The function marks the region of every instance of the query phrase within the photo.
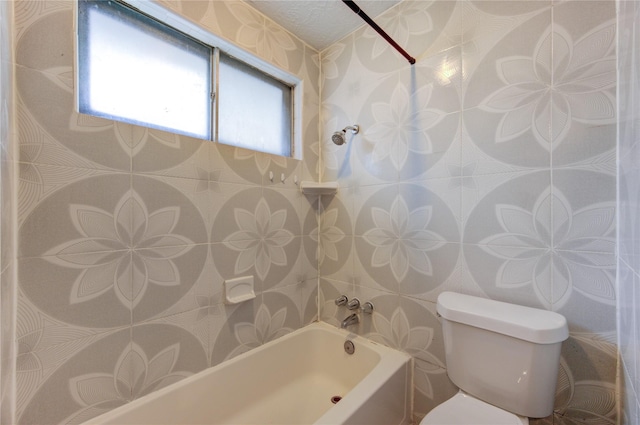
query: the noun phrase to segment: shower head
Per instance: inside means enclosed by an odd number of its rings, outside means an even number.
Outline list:
[[[334,144],[338,145],[342,145],[347,142],[346,141],[346,130],[350,130],[352,134],[358,134],[359,130],[359,126],[357,125],[353,125],[355,126],[348,126],[343,129],[344,130],[334,132],[331,138]]]
[[[337,131],[332,135],[331,139],[333,143],[339,146],[345,143],[346,142],[345,133],[346,132],[341,131]]]

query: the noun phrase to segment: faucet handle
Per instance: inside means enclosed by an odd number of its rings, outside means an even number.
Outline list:
[[[347,305],[348,301],[348,300],[347,296],[343,295],[341,295],[341,296],[335,299],[335,305],[340,306],[342,306]]]
[[[370,314],[372,314],[374,309],[374,305],[370,302],[365,302],[364,304],[363,302],[362,309],[363,313]]]
[[[347,308],[350,310],[355,310],[359,308],[360,306],[360,302],[358,298],[353,298],[352,300],[347,303]]]

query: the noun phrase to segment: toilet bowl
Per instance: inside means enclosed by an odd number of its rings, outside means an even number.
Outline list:
[[[420,423],[420,425],[528,425],[529,421],[527,417],[520,416],[494,406],[482,401],[463,392],[459,391],[456,395],[433,409]]]
[[[443,292],[437,299],[437,311],[442,321],[447,373],[451,380],[460,390],[455,396],[435,408],[421,421],[421,425],[528,425],[528,417],[539,418],[546,417],[553,412],[554,396],[559,368],[561,343],[569,337],[566,319],[559,313],[451,292]]]

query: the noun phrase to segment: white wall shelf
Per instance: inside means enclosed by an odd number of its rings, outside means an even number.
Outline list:
[[[320,182],[306,181],[302,181],[300,184],[301,191],[305,194],[314,195],[333,195],[337,193],[338,187],[338,182]]]

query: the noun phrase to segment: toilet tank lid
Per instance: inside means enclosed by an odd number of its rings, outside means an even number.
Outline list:
[[[437,302],[437,312],[444,318],[450,321],[461,323],[539,344],[550,344],[560,342],[568,339],[568,329],[565,317],[555,312],[539,309],[452,292],[444,292],[439,295]]]

